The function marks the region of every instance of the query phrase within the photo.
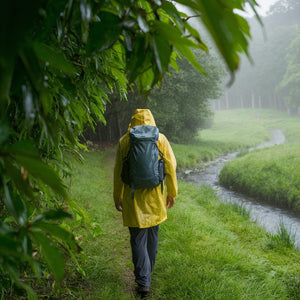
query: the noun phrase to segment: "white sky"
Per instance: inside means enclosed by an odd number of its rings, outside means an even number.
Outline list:
[[[265,16],[270,7],[270,6],[279,1],[281,0],[257,0],[258,5],[259,3],[259,8],[257,10],[259,14],[259,15],[264,16]],[[251,16],[253,15],[252,11],[250,11],[249,16]]]

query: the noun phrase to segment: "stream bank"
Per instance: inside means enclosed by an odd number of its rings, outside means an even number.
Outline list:
[[[250,213],[251,220],[256,222],[263,227],[269,232],[273,234],[277,233],[281,223],[286,228],[295,239],[295,246],[300,249],[300,219],[290,211],[272,206],[259,200],[225,188],[220,185],[218,180],[219,174],[224,164],[235,158],[238,152],[234,152],[220,157],[216,160],[205,167],[201,169],[191,170],[181,176],[183,180],[193,183],[196,185],[209,185],[215,190],[217,194],[224,202],[237,203],[244,206]],[[284,143],[285,141],[285,137],[281,130],[277,129],[272,131],[272,140],[264,143],[256,147],[251,148],[248,150],[260,149]]]

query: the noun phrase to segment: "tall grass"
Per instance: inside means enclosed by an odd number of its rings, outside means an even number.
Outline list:
[[[220,173],[220,181],[223,185],[258,198],[259,199],[275,204],[277,206],[289,208],[296,212],[300,215],[300,144],[297,143],[293,144],[286,144],[255,151],[228,163],[224,166]]]
[[[179,168],[185,168],[201,166],[205,164],[206,162],[210,161],[223,154],[232,152],[244,146],[235,143],[212,141],[206,141],[198,142],[188,145],[172,144],[172,148],[176,156],[177,162]]]
[[[269,238],[270,240],[268,244],[269,247],[274,248],[278,247],[281,248],[285,247],[288,248],[293,248],[295,245],[295,234],[285,226],[283,222],[280,222],[278,226],[277,233],[275,234],[269,234]]]

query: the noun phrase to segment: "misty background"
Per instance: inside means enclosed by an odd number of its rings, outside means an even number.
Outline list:
[[[248,57],[244,56],[240,63],[240,67],[231,86],[226,86],[231,79],[213,45],[198,22],[201,29],[203,39],[208,46],[209,53],[199,50],[194,51],[197,59],[207,74],[202,74],[195,70],[185,58],[176,57],[179,69],[170,69],[160,87],[153,89],[149,95],[141,96],[133,89],[129,92],[127,102],[123,101],[118,95],[112,95],[106,109],[105,115],[106,122],[105,126],[100,120],[95,130],[89,128],[85,129],[84,139],[93,143],[116,143],[121,136],[127,131],[130,118],[134,110],[139,107],[148,108],[152,111],[158,127],[172,142],[183,143],[192,141],[201,129],[209,128],[212,123],[214,111],[227,109],[248,108],[270,108],[280,110],[295,115],[300,113],[300,0],[291,0],[277,1],[272,0],[268,1],[261,1],[262,5],[260,12],[263,27],[255,16],[248,16],[248,20],[251,37]],[[190,22],[197,22],[197,18],[190,18]]]
[[[243,56],[239,72],[237,72],[235,81],[231,88],[224,90],[224,94],[219,100],[212,103],[214,109],[251,108],[273,108],[287,111],[291,114],[299,114],[300,104],[300,2],[296,0],[291,0],[287,1],[278,1],[270,7],[266,15],[262,19],[264,25],[263,29],[253,16],[249,21],[252,39],[249,51],[253,63]]]

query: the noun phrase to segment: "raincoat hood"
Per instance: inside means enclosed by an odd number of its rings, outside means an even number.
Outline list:
[[[150,110],[148,109],[136,109],[131,119],[128,130],[136,126],[145,125],[156,126],[156,124],[153,116]]]

